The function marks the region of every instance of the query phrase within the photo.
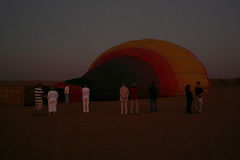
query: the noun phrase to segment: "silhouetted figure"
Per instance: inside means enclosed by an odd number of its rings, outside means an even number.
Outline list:
[[[150,99],[151,111],[149,112],[157,112],[157,87],[155,85],[155,81],[152,81],[152,85],[150,86],[148,91],[150,95]],[[155,106],[155,110],[152,108],[154,108],[153,105]]]
[[[190,89],[192,88],[190,87],[192,86],[188,85],[185,87],[186,95],[187,105],[186,112],[187,114],[191,114],[192,113],[191,109],[192,107],[193,97],[192,93]]]
[[[204,93],[203,90],[200,85],[200,84],[199,80],[196,84],[195,92],[196,96],[196,102],[195,106],[196,104],[196,109],[198,113],[201,113],[202,111],[203,102],[202,97]]]

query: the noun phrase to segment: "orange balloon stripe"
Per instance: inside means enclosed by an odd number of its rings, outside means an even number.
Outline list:
[[[92,67],[92,69],[93,69],[98,66],[105,63],[110,60],[121,56],[132,56],[140,59],[150,64],[158,75],[160,83],[159,85],[161,86],[159,95],[162,96],[174,96],[178,87],[177,84],[177,80],[175,75],[173,74],[175,73],[171,66],[165,58],[161,56],[161,54],[154,52],[153,51],[140,48],[126,48],[124,49],[118,50],[110,52],[101,56],[95,63]]]

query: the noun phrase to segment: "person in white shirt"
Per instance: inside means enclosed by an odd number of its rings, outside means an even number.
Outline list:
[[[120,89],[120,95],[121,109],[121,114],[122,116],[125,112],[125,115],[127,115],[128,107],[128,103],[129,89],[126,87],[124,82],[123,81],[122,86]]]
[[[53,113],[54,118],[56,116],[57,106],[58,94],[57,90],[56,92],[55,89],[52,85],[50,92],[49,90],[47,97],[48,101],[48,105],[49,117],[51,117],[51,113]]]
[[[69,95],[70,89],[67,83],[64,90],[65,98],[66,102],[64,103],[69,103]]]
[[[84,85],[84,88],[82,88],[82,95],[83,107],[83,111],[84,113],[88,113],[89,111],[89,101],[90,89],[86,87],[88,86]]]

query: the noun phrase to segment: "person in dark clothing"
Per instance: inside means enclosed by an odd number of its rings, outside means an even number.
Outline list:
[[[202,111],[203,102],[202,97],[204,93],[204,92],[201,86],[200,87],[201,83],[198,81],[196,84],[195,92],[196,96],[196,101],[195,105],[197,106],[195,106],[198,113],[201,113]]]
[[[154,112],[157,112],[157,87],[155,85],[155,81],[152,81],[152,85],[150,86],[148,91],[150,95],[150,99],[151,111],[149,112],[153,112],[153,104],[155,105],[155,109]]]
[[[192,93],[190,89],[191,89],[191,86],[189,85],[188,84],[185,88],[186,92],[186,96],[187,104],[186,112],[187,114],[191,114],[192,113],[191,109],[192,107],[193,97]]]

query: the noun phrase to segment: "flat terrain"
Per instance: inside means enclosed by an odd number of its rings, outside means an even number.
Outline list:
[[[139,160],[165,159],[176,160],[203,160],[240,159],[240,92],[240,85],[224,85],[218,84],[212,86],[212,92],[204,96],[204,108],[203,113],[189,115],[184,113],[186,104],[184,96],[174,97],[163,97],[158,99],[159,112],[155,113],[149,113],[149,99],[139,100],[140,110],[140,115],[136,115],[120,116],[120,105],[118,101],[96,102],[90,102],[90,114],[82,114],[82,103],[72,103],[68,104],[60,103],[58,107],[57,117],[48,117],[47,106],[44,107],[41,117],[33,117],[33,106],[22,107],[15,105],[0,105],[0,159],[15,159],[19,160],[34,159],[84,159],[111,159],[116,160],[120,159]]]

